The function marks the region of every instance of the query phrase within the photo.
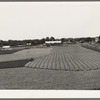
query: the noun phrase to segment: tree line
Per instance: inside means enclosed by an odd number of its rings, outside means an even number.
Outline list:
[[[64,38],[56,39],[52,36],[53,37],[48,37],[40,39],[35,39],[31,40],[33,39],[23,40],[11,40],[5,41],[1,40],[0,43],[1,48],[3,46],[10,45],[8,46],[13,46],[24,45],[24,46],[28,44],[26,43],[32,43],[30,44],[34,46],[37,45],[44,44],[46,40],[47,41],[61,41],[62,43],[66,43],[64,42],[68,43],[68,41],[73,42],[71,43],[82,42],[90,42],[95,41],[95,38],[88,37],[84,38]]]
[[[28,44],[29,43],[31,43],[31,45],[36,46],[34,45],[44,44],[46,40],[47,41],[54,41],[58,40],[53,37],[47,37],[45,38],[39,39],[35,39],[31,40],[33,39],[21,40],[10,40],[6,41],[0,40],[0,46],[2,47],[3,46],[7,46],[7,45],[11,46],[15,46],[22,45],[24,46]]]

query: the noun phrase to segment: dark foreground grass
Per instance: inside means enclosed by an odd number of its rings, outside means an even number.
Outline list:
[[[21,60],[11,61],[4,62],[0,62],[0,69],[15,68],[21,67],[25,67],[23,66],[30,60],[26,59],[25,60]]]

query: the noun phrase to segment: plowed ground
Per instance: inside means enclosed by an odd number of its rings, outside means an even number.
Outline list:
[[[39,54],[37,48],[36,50],[22,51],[16,53],[16,58],[18,53],[21,57],[22,53],[23,55],[29,52],[27,55],[29,54],[29,56],[25,56],[25,57],[29,57],[30,55],[33,57],[39,57],[34,60],[34,61],[27,64],[28,67],[22,67],[10,68],[0,69],[0,89],[32,89],[48,90],[46,89],[53,90],[51,89],[58,90],[100,90],[100,70],[99,68],[100,64],[99,59],[100,61],[100,52],[98,52],[88,49],[82,47],[78,45],[70,45],[66,47],[54,47],[50,53],[50,50],[52,49],[44,49],[43,52],[39,48]],[[44,55],[45,53],[49,55],[45,56]],[[40,58],[40,53],[42,53],[41,56]],[[3,55],[2,57],[1,55],[1,61],[2,59]],[[17,63],[15,62],[14,62],[15,64]],[[6,60],[6,55],[5,58]],[[58,69],[60,70],[55,70]],[[48,71],[47,69],[48,67]]]
[[[95,51],[84,48],[79,45],[70,45],[66,47],[53,47],[53,48],[50,54],[42,57],[40,57],[31,62],[27,63],[25,66],[33,68],[51,69],[55,70],[59,70],[74,71],[86,71],[95,70],[99,68],[100,68],[100,53]]]

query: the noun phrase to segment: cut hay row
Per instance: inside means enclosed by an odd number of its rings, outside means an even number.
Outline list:
[[[90,69],[89,65],[85,62],[87,61],[84,62],[83,58],[82,60],[81,57],[77,56],[77,54],[74,55],[73,53],[73,58],[76,59],[76,63],[78,63],[79,70],[80,69],[85,70],[89,70]]]
[[[98,54],[95,53],[97,52],[92,52],[91,50],[91,52],[84,55],[78,55],[81,56],[82,61],[85,61],[83,62],[89,66],[90,64],[92,68],[93,66],[93,69],[99,68],[100,67],[100,63],[98,59],[97,58],[98,55],[99,56],[99,52]],[[95,58],[94,55],[93,57],[94,53],[96,56],[97,55]],[[93,54],[92,56],[91,54],[92,54]],[[100,57],[99,58],[100,60]]]
[[[71,46],[63,47],[54,47],[50,54],[40,58],[38,58],[35,60],[31,62],[30,62],[27,64],[25,66],[33,68],[39,68],[48,69],[59,70],[74,71],[84,71],[95,70],[99,68],[100,68],[100,63],[98,59],[99,58],[100,60],[100,55],[98,51],[98,53],[94,51],[86,49],[78,45],[69,45]],[[92,56],[95,55],[94,57]]]
[[[96,63],[95,62],[91,57],[91,59],[85,56],[84,58],[84,54],[81,58],[82,58],[82,61],[83,59],[85,63],[89,68],[89,70],[94,69],[100,68],[99,67],[100,64]]]

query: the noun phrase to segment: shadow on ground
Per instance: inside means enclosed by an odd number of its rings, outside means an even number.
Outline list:
[[[94,89],[89,89],[92,90],[100,90],[100,88],[92,88]]]
[[[26,60],[22,60],[10,61],[4,62],[0,62],[0,69],[13,68],[24,67],[24,66],[29,60],[27,58]]]

